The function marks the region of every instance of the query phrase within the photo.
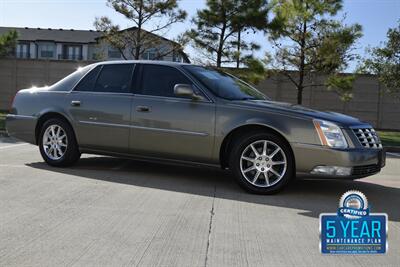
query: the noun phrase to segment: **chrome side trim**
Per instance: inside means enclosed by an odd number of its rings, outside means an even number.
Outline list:
[[[7,113],[6,117],[18,118],[25,119],[37,119],[37,117],[33,116],[24,115],[8,114]]]
[[[138,126],[134,125],[118,124],[89,121],[79,121],[80,123],[85,124],[97,125],[99,126],[114,127],[129,128],[145,130],[163,132],[170,133],[174,133],[187,135],[202,136],[204,137],[209,135],[208,133],[198,132],[180,130],[172,129],[167,129],[151,127]]]
[[[208,134],[207,133],[199,132],[195,132],[182,130],[170,129],[156,128],[152,127],[148,127],[132,125],[131,128],[138,129],[154,131],[165,132],[183,134],[187,135],[204,136],[208,136]]]
[[[122,124],[106,123],[102,122],[86,121],[79,121],[79,123],[86,124],[96,125],[100,126],[113,127],[130,128],[130,125]]]

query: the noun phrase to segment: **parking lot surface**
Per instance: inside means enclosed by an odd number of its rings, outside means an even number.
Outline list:
[[[388,156],[386,168],[378,175],[356,181],[295,181],[285,191],[273,196],[250,195],[236,185],[229,173],[217,169],[171,165],[90,155],[84,155],[77,165],[69,168],[51,168],[42,161],[37,147],[22,143],[15,143],[11,138],[0,138],[0,266],[213,266],[400,266],[400,158],[394,154]],[[372,256],[322,256],[319,251],[319,213],[336,212],[340,195],[351,189],[361,190],[367,197],[373,212],[386,212],[389,216],[389,250],[386,255]]]

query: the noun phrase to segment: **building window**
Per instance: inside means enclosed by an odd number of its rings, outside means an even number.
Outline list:
[[[17,44],[16,57],[19,58],[29,58],[29,47],[30,49],[29,43],[19,43]]]
[[[109,46],[111,47],[108,47],[108,58],[115,59],[120,59],[121,57],[121,52],[117,49],[113,47]]]
[[[55,45],[53,44],[40,44],[39,47],[39,52],[40,58],[54,58],[55,50]]]
[[[142,59],[149,60],[163,60],[163,57],[162,56],[158,56],[158,54],[156,50],[154,49],[149,49],[145,51],[142,56]]]
[[[82,46],[80,45],[65,45],[63,48],[63,59],[74,60],[82,60]]]
[[[173,62],[183,62],[182,59],[181,55],[175,52],[173,52]]]

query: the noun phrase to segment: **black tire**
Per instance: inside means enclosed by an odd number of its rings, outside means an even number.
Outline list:
[[[64,167],[69,166],[77,162],[81,155],[76,140],[74,132],[72,128],[69,123],[62,119],[57,118],[53,118],[46,121],[42,126],[38,140],[39,149],[43,159],[50,165],[56,167]],[[64,152],[63,156],[56,160],[49,157],[46,153],[43,144],[43,137],[47,129],[52,125],[56,125],[61,127],[65,132],[67,140],[67,146]]]
[[[252,132],[241,136],[234,140],[229,158],[229,168],[233,173],[239,185],[248,192],[256,194],[273,194],[282,190],[289,182],[295,174],[295,167],[294,158],[290,146],[279,136],[273,133],[256,131],[258,132]],[[245,149],[251,144],[260,140],[266,140],[272,142],[280,147],[286,157],[286,171],[282,171],[283,176],[274,184],[271,183],[271,186],[267,187],[256,186],[246,179],[246,177],[242,174],[241,165],[241,156]],[[256,182],[263,178],[257,178]],[[259,176],[264,178],[264,176]],[[278,176],[271,176],[274,177]]]

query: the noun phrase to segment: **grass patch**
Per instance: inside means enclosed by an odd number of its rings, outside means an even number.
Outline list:
[[[378,131],[378,134],[382,141],[383,146],[400,146],[400,132],[379,131]]]

